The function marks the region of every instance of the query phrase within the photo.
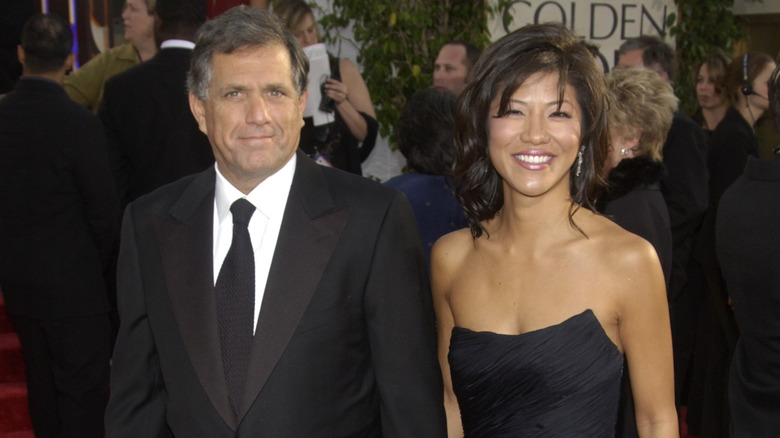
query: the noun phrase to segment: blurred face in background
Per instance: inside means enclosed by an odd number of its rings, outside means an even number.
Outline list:
[[[703,63],[699,69],[696,81],[696,93],[698,102],[701,108],[706,109],[711,109],[728,106],[728,102],[722,92],[718,92],[712,77],[709,73],[707,64]]]
[[[121,16],[124,24],[124,37],[126,41],[134,45],[147,39],[153,40],[154,15],[149,13],[147,6],[144,0],[126,0],[123,11]]]
[[[433,87],[440,91],[449,91],[453,93],[457,96],[465,88],[467,76],[469,72],[466,63],[466,49],[463,45],[457,44],[447,44],[441,48],[435,61],[433,77]]]
[[[319,43],[317,25],[312,14],[307,14],[297,25],[293,32],[294,35],[298,40],[302,47],[307,47]]]
[[[750,105],[765,111],[769,110],[768,92],[768,82],[771,75],[776,66],[775,62],[768,62],[757,76],[756,76],[751,85],[754,93],[746,97]]]

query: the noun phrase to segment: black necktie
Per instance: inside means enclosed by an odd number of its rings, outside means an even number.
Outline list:
[[[253,336],[253,327],[255,288],[254,254],[247,226],[255,208],[250,202],[243,198],[234,202],[230,208],[233,218],[233,232],[232,243],[220,270],[215,287],[217,317],[223,364],[229,397],[233,408],[237,412],[240,404]]]

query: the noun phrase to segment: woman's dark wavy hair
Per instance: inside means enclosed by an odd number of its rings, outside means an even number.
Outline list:
[[[557,24],[528,25],[503,37],[488,48],[479,59],[471,73],[469,83],[458,99],[455,124],[455,139],[456,155],[454,173],[456,181],[456,194],[466,213],[472,236],[476,238],[486,231],[481,222],[493,218],[504,204],[502,179],[493,166],[488,151],[488,123],[492,101],[500,95],[497,117],[506,115],[512,94],[534,73],[552,73],[560,76],[558,90],[560,103],[567,83],[575,89],[577,101],[582,111],[582,122],[580,145],[584,146],[580,177],[574,177],[577,159],[571,166],[570,189],[572,204],[568,214],[571,226],[582,232],[572,219],[577,208],[584,207],[595,212],[595,200],[605,183],[600,174],[609,145],[607,122],[608,97],[603,77],[588,49],[564,26]]]

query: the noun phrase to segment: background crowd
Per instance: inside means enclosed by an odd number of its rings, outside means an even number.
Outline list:
[[[695,68],[695,78],[675,77],[675,51],[659,37],[628,38],[618,50],[615,68],[606,74],[586,44],[558,25],[527,26],[482,49],[466,41],[449,41],[433,59],[432,87],[410,95],[396,127],[398,147],[407,163],[404,173],[379,184],[361,176],[361,165],[375,148],[379,128],[368,87],[354,62],[328,54],[329,77],[311,81],[303,49],[323,42],[312,8],[303,0],[253,1],[249,7],[185,0],[126,0],[122,14],[125,41],[73,71],[72,36],[64,20],[54,15],[34,15],[22,31],[18,56],[24,70],[14,89],[0,99],[0,287],[22,346],[35,436],[121,436],[155,436],[159,432],[197,436],[306,433],[317,429],[327,436],[443,436],[520,436],[532,429],[506,410],[526,412],[514,394],[535,394],[527,414],[554,433],[614,430],[616,436],[673,436],[682,428],[695,437],[768,437],[780,435],[780,329],[777,224],[780,219],[780,161],[760,159],[756,122],[770,116],[780,134],[780,75],[775,55],[754,51],[732,54],[715,47]],[[224,311],[205,292],[223,289],[241,226],[236,199],[248,199],[255,207],[247,218],[253,299]],[[695,83],[698,108],[691,116],[681,111],[672,86],[677,80]],[[327,124],[305,113],[307,80],[323,99],[314,106],[333,117]],[[562,349],[590,365],[539,371],[532,362],[558,363]],[[273,140],[274,157],[256,156],[239,146]],[[557,390],[586,394],[563,407],[545,399]],[[543,390],[513,376],[540,372]],[[226,334],[243,322],[254,330],[239,340]],[[513,168],[550,170],[551,175],[536,180]],[[202,412],[212,402],[214,411],[188,424],[190,412]],[[539,331],[552,337],[527,343],[525,335]],[[581,384],[599,366],[599,385]],[[207,382],[225,372],[226,388]],[[526,348],[539,354],[529,358],[512,356]],[[174,291],[206,291],[194,299]],[[304,421],[289,412],[316,412]],[[427,416],[425,428],[409,424]]]

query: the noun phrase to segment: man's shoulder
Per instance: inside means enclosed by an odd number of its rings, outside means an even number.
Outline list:
[[[332,168],[316,165],[321,175],[334,197],[344,199],[356,203],[364,203],[368,205],[374,205],[388,202],[400,194],[397,191],[376,181],[348,172]]]
[[[69,98],[62,86],[52,81],[41,79],[19,79],[25,82],[7,94],[0,102],[0,107],[5,110],[20,111],[28,110],[33,111],[37,114],[44,113],[51,118],[50,122],[55,123],[61,120],[82,121],[86,124],[100,122],[93,114],[83,107]],[[81,125],[74,125],[73,129],[83,129]]]
[[[177,203],[182,202],[188,206],[193,206],[202,201],[203,197],[214,191],[215,177],[215,171],[212,166],[204,171],[186,176],[176,181],[164,185],[146,194],[139,197],[130,204],[135,211],[156,212],[166,211],[173,207]]]

